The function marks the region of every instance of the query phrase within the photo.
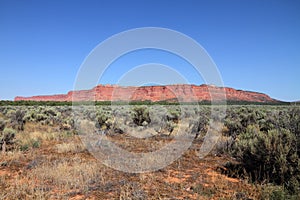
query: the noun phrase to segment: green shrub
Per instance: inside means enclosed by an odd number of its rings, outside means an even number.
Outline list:
[[[15,141],[15,139],[16,131],[14,129],[10,128],[4,128],[4,130],[0,132],[0,150],[4,151],[9,150],[11,149]]]
[[[279,200],[297,200],[300,198],[300,194],[288,194],[286,190],[283,186],[277,186],[270,184],[265,184],[267,185],[263,185],[261,193],[260,199]]]
[[[20,110],[17,110],[17,111],[11,114],[11,123],[12,127],[18,130],[24,130],[25,119],[24,121],[25,112]]]
[[[6,125],[6,123],[1,117],[0,120],[0,131],[1,133],[4,129]]]
[[[35,113],[35,119],[38,123],[39,122],[43,121],[47,119],[47,115],[41,113],[37,113],[36,115]]]
[[[30,122],[34,121],[35,117],[35,112],[32,110],[28,110],[30,111],[27,111],[24,117],[24,120],[27,122],[32,121]]]
[[[300,182],[300,161],[297,152],[297,140],[296,136],[286,129],[275,129],[265,132],[260,131],[258,126],[251,125],[246,128],[246,131],[240,134],[232,147],[231,153],[241,164],[245,171],[246,171],[253,181],[263,182],[266,181],[279,185],[283,185],[292,193],[296,193],[300,192],[299,184]]]
[[[133,111],[132,114],[132,119],[135,124],[139,126],[146,125],[144,124],[149,124],[151,121],[150,117],[149,110],[146,106],[135,106],[132,111]]]
[[[45,107],[43,111],[44,114],[48,116],[56,116],[57,114],[57,112],[54,107]]]
[[[34,148],[36,148],[40,147],[40,141],[38,140],[32,140],[31,146]]]
[[[15,108],[11,108],[9,107],[5,110],[7,111],[3,113],[9,118],[12,118],[15,114],[16,113]]]
[[[206,116],[202,116],[197,119],[194,119],[190,120],[189,125],[189,126],[191,129],[191,133],[195,135],[196,138],[199,134],[204,133],[208,132],[207,131],[209,120]]]
[[[105,129],[110,129],[112,124],[112,118],[110,114],[103,111],[99,111],[101,112],[97,112],[96,117],[96,125],[95,123],[96,128]]]
[[[242,106],[244,107],[238,107],[236,108],[234,107],[227,111],[227,115],[225,119],[224,125],[226,126],[228,130],[225,134],[228,136],[233,136],[231,137],[235,138],[241,133],[246,131],[247,126],[252,125],[259,124],[261,119],[262,121],[265,117],[265,111],[260,109],[255,109],[257,108]]]
[[[178,123],[181,113],[181,111],[177,109],[171,109],[173,110],[169,110],[169,112],[166,117],[167,119],[167,121],[172,121],[176,123]]]
[[[167,121],[165,125],[165,129],[170,133],[172,133],[175,128],[176,128],[177,124],[175,122],[171,121]]]
[[[19,145],[20,150],[22,151],[26,151],[30,149],[31,148],[39,148],[41,143],[42,142],[38,139],[34,139],[32,138],[20,144]]]

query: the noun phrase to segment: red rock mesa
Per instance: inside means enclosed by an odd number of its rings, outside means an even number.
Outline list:
[[[154,86],[140,86],[142,87],[128,86],[129,87],[114,85],[99,85],[90,90],[71,91],[66,94],[25,97],[15,97],[15,101],[95,101],[150,101],[154,102],[161,101],[176,101],[183,102],[206,101],[220,101],[224,100],[231,101],[265,102],[276,102],[277,100],[271,98],[266,94],[254,92],[238,90],[226,87],[218,87],[211,85],[198,85],[178,84],[176,85]]]

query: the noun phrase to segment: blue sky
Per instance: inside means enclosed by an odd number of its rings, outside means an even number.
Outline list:
[[[43,94],[52,94],[65,93],[73,88],[77,73],[83,61],[98,44],[113,35],[126,30],[141,27],[162,27],[178,31],[192,38],[204,47],[216,64],[219,70],[225,86],[241,89],[266,93],[274,98],[287,101],[300,100],[300,1],[294,0],[245,0],[175,1],[159,0],[129,1],[102,0],[96,1],[62,0],[40,1],[22,0],[0,0],[0,99],[12,99],[16,96],[29,96]],[[102,78],[99,83],[116,83],[122,75],[132,67],[145,63],[154,62],[169,65],[185,76],[191,83],[202,84],[204,80],[199,76],[194,74],[192,67],[183,61],[164,52],[154,51],[142,51],[124,58],[120,58]]]

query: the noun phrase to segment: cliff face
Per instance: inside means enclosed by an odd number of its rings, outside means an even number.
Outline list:
[[[203,100],[210,101],[212,100],[217,101],[223,100],[232,101],[266,102],[276,102],[277,100],[270,98],[268,95],[260,93],[246,91],[236,90],[232,88],[221,87],[217,87],[209,85],[190,85],[182,84],[180,85],[152,86],[132,87],[134,86],[127,87],[123,87],[115,85],[99,85],[90,90],[71,91],[66,94],[41,96],[25,97],[15,97],[15,101],[73,101],[137,101],[144,101],[148,100],[153,102],[162,101],[178,101],[182,102],[203,101]]]

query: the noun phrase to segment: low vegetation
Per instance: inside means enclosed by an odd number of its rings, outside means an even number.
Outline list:
[[[29,102],[25,105],[0,105],[0,199],[66,199],[73,198],[84,199],[88,197],[104,199],[168,199],[172,198],[187,199],[300,199],[300,107],[296,105],[228,105],[224,119],[211,116],[211,105],[154,105],[138,103],[134,105],[96,105],[96,107],[78,105],[75,110],[70,106],[63,103],[41,105]],[[128,151],[137,152],[155,151],[171,141],[184,120],[187,124],[188,130],[194,139],[192,146],[185,152],[183,156],[165,168],[155,172],[132,174],[116,171],[103,165],[92,156],[87,150],[85,144],[81,139],[82,134],[87,130],[91,130],[98,134],[104,134],[112,141]],[[223,124],[221,131],[222,135],[212,152],[203,159],[199,159],[197,155],[211,122]],[[146,138],[133,137],[145,132],[151,130]],[[81,121],[86,123],[86,130],[77,129]],[[128,133],[135,130],[135,134]]]

